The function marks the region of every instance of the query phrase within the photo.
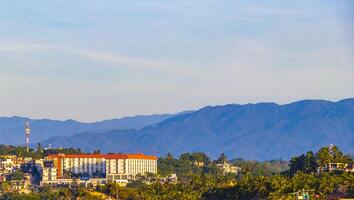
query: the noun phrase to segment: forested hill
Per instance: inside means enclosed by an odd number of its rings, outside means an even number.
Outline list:
[[[109,131],[102,134],[92,133],[79,134],[69,137],[56,137],[42,142],[46,144],[51,144],[55,147],[78,147],[86,151],[97,149],[107,152],[141,152],[162,155],[170,152],[176,155],[185,152],[192,152],[196,151],[205,152],[212,157],[216,157],[219,153],[224,152],[230,157],[242,157],[248,159],[264,160],[281,158],[287,159],[294,155],[298,155],[308,150],[317,150],[321,147],[330,144],[336,144],[345,151],[353,154],[354,150],[354,98],[334,102],[319,100],[305,100],[283,105],[272,103],[264,103],[240,105],[234,104],[219,106],[207,106],[195,112],[170,118],[154,125],[148,126],[140,130],[129,130]]]
[[[117,129],[140,129],[145,126],[157,123],[180,114],[189,113],[189,111],[175,114],[166,114],[144,115],[107,120],[90,123],[85,123],[73,120],[59,121],[61,120],[39,119],[33,119],[22,117],[0,117],[0,144],[21,145],[25,142],[24,133],[24,125],[26,121],[29,121],[31,127],[30,142],[34,144],[38,142],[54,136],[69,136],[83,132],[102,132]]]

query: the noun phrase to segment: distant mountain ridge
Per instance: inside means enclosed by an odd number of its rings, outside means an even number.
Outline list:
[[[305,100],[283,105],[272,103],[262,103],[241,105],[233,104],[218,106],[207,106],[197,111],[172,117],[155,124],[149,125],[139,130],[116,130],[98,134],[94,132],[84,133],[68,137],[54,137],[44,141],[43,144],[51,144],[56,147],[79,147],[84,150],[91,151],[98,148],[105,152],[141,152],[162,155],[170,152],[176,155],[185,152],[201,151],[206,152],[209,156],[216,157],[219,153],[224,152],[231,157],[240,157],[261,160],[282,158],[286,159],[309,150],[317,150],[321,147],[332,143],[337,145],[346,152],[354,154],[354,98],[334,102],[322,100]]]
[[[96,122],[88,123],[81,122],[73,120],[67,120],[63,121],[59,120],[41,119],[32,119],[24,117],[20,117],[16,116],[12,117],[0,117],[0,144],[20,145],[24,144],[24,125],[26,121],[30,122],[31,129],[30,140],[31,143],[36,143],[54,136],[69,136],[84,132],[102,132],[117,129],[140,129],[146,126],[160,122],[171,117],[190,112],[193,111],[186,111],[175,114],[165,114],[143,115],[106,120]]]

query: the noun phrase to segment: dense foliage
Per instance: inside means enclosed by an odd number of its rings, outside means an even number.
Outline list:
[[[9,183],[4,182],[0,185],[0,189],[3,193],[2,199],[85,199],[92,200],[109,198],[130,199],[163,200],[214,200],[218,199],[233,200],[258,200],[262,199],[277,200],[286,200],[294,199],[294,192],[305,189],[308,190],[311,199],[326,199],[327,195],[336,193],[350,198],[354,198],[354,174],[343,170],[328,172],[319,172],[318,169],[330,162],[353,163],[352,156],[344,155],[337,147],[324,147],[315,153],[311,152],[295,157],[289,161],[276,160],[260,162],[237,159],[229,161],[223,153],[215,161],[211,160],[205,153],[198,152],[181,154],[179,158],[175,158],[170,154],[158,159],[158,175],[150,174],[143,176],[139,176],[138,180],[130,182],[126,187],[120,187],[116,184],[112,183],[92,188],[85,188],[78,186],[67,188],[52,189],[48,188],[42,188],[38,191],[27,195],[14,193],[9,190]],[[226,162],[232,163],[241,167],[243,171],[239,174],[224,173],[216,164]],[[172,174],[177,174],[178,178],[178,182],[172,183],[161,181],[162,177],[167,177]]]
[[[227,160],[226,155],[220,155],[218,159],[213,163],[207,157],[199,160],[207,160],[209,164],[199,167],[194,164],[195,159],[193,154],[182,154],[179,159],[175,159],[169,154],[165,157],[159,159],[159,169],[161,174],[165,174],[176,172],[180,180],[178,184],[163,184],[157,183],[150,185],[145,185],[140,191],[138,197],[144,199],[201,199],[205,200],[214,199],[228,199],[232,200],[243,199],[268,199],[272,200],[287,199],[294,199],[294,192],[304,189],[310,191],[310,198],[325,199],[331,193],[339,193],[343,196],[354,198],[354,177],[353,173],[343,171],[325,172],[317,173],[317,169],[330,162],[353,163],[351,156],[345,155],[335,146],[331,148],[327,147],[322,148],[316,153],[311,152],[292,158],[288,163],[287,161],[275,160],[262,162],[250,161],[239,159],[231,160],[243,169],[240,175],[222,174],[219,169],[215,167],[215,163]]]
[[[99,195],[96,194],[86,189],[78,187],[79,188],[59,188],[55,189],[47,187],[45,189],[44,187],[41,191],[34,193],[26,194],[22,194],[11,192],[7,192],[3,194],[0,198],[0,199],[9,200],[69,200],[74,199],[81,200],[79,199],[86,200],[99,200],[104,199],[104,195],[99,194]]]
[[[321,199],[326,199],[326,195],[335,191],[343,192],[348,197],[353,197],[354,177],[353,175],[346,172],[338,173],[306,174],[302,172],[298,172],[294,177],[290,177],[278,175],[272,176],[246,176],[239,180],[235,186],[227,188],[214,188],[203,194],[203,199],[255,199],[294,199],[294,192],[304,189],[312,191],[311,195],[312,197],[316,196]]]
[[[66,154],[80,154],[82,153],[80,149],[68,148],[59,148],[43,149],[40,143],[36,145],[36,149],[30,148],[28,153],[26,147],[20,146],[4,145],[0,145],[0,157],[6,155],[14,155],[20,157],[42,158],[48,155],[53,154],[63,153]]]
[[[242,159],[235,159],[231,161],[231,162],[240,167],[241,167],[243,174],[250,173],[255,176],[263,176],[261,175],[267,176],[281,173],[289,169],[289,163],[288,161],[280,160],[273,160],[261,162],[255,161],[250,161]]]
[[[33,149],[29,149],[29,152],[26,151],[26,147],[19,146],[3,145],[1,143],[0,148],[0,158],[2,154],[3,155],[14,155],[24,157],[36,157],[36,153]]]
[[[326,164],[331,163],[351,163],[353,162],[352,157],[348,155],[345,155],[335,146],[331,147],[325,147],[321,148],[315,155],[312,151],[307,152],[307,153],[297,157],[294,157],[291,159],[289,164],[290,168],[287,173],[291,176],[295,175],[298,171],[301,171],[305,173],[315,173],[319,167],[324,167]]]

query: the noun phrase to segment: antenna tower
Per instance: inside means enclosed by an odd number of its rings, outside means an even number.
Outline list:
[[[29,122],[28,120],[25,124],[25,129],[26,143],[26,149],[28,153],[29,151],[29,143],[30,129]]]

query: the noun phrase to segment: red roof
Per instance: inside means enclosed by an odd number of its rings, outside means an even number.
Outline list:
[[[56,154],[48,155],[47,158],[96,158],[115,159],[129,159],[127,158],[136,159],[144,159],[153,160],[157,160],[157,157],[155,156],[146,155],[139,153],[141,154]]]

